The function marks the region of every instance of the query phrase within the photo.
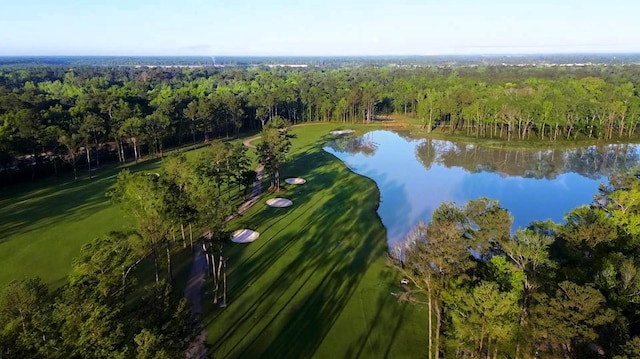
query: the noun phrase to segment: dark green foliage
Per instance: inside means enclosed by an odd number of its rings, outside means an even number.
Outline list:
[[[639,177],[632,171],[626,174],[615,174],[611,179],[611,186],[602,189],[592,206],[579,207],[568,213],[564,224],[536,223],[529,228],[510,234],[511,216],[497,203],[483,199],[472,201],[460,208],[450,203],[443,203],[433,214],[431,223],[419,225],[409,238],[402,268],[403,273],[414,282],[398,297],[427,305],[437,325],[428,331],[433,335],[428,357],[503,357],[527,357],[537,352],[552,357],[605,357],[632,358],[636,354],[638,331],[636,324],[640,318],[640,252],[632,243],[637,243],[636,226]],[[482,251],[483,245],[488,245],[489,251]],[[427,318],[428,326],[433,319]]]
[[[159,357],[174,358],[182,356],[196,329],[190,307],[181,295],[173,292],[172,287],[164,280],[142,289],[142,295],[131,304],[126,304],[121,287],[122,271],[128,265],[134,265],[135,242],[130,234],[114,233],[104,238],[100,238],[83,247],[82,254],[74,263],[74,270],[67,285],[55,295],[49,295],[45,285],[37,279],[12,282],[0,294],[0,356],[12,358],[114,358]]]
[[[615,320],[615,313],[611,310],[606,308],[604,296],[596,289],[586,286],[581,286],[569,281],[564,281],[557,284],[558,288],[552,298],[542,295],[535,299],[538,303],[532,312],[533,323],[538,346],[544,347],[553,352],[572,354],[582,346],[586,346],[590,343],[597,341],[598,337],[597,332],[598,328]]]
[[[86,168],[88,175],[103,162],[137,160],[145,155],[162,156],[164,148],[236,134],[241,130],[260,130],[277,117],[293,124],[310,121],[369,122],[395,114],[416,119],[426,130],[458,135],[522,141],[603,140],[635,138],[640,120],[640,100],[637,89],[639,67],[613,65],[609,70],[596,66],[581,68],[514,68],[499,66],[483,66],[476,68],[386,68],[368,67],[322,71],[311,69],[205,69],[79,67],[74,69],[29,67],[17,69],[4,68],[0,76],[0,106],[0,169],[0,184],[14,183],[22,179],[41,177],[57,172],[63,162]]]
[[[46,356],[51,349],[56,335],[51,329],[51,323],[50,312],[52,308],[51,297],[48,292],[46,285],[38,279],[26,279],[12,282],[0,292],[0,356],[13,357],[17,358],[22,357],[26,358],[31,357]]]
[[[276,116],[262,129],[262,141],[257,147],[259,157],[259,161],[264,167],[264,171],[271,177],[270,188],[275,191],[280,191],[280,177],[279,175],[280,167],[286,160],[286,156],[291,146],[291,135],[288,134],[287,122],[281,118]]]

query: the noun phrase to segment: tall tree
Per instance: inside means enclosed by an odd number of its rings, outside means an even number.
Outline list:
[[[540,346],[549,345],[554,350],[570,355],[574,355],[577,347],[588,344],[598,338],[597,327],[607,324],[614,320],[614,313],[605,307],[605,299],[598,290],[587,286],[581,286],[569,281],[565,281],[559,284],[554,296],[550,298],[543,296],[537,299],[540,304],[535,307],[536,328]]]
[[[136,220],[138,231],[145,241],[146,252],[151,254],[154,262],[155,279],[158,283],[160,279],[160,246],[166,243],[171,230],[171,224],[167,199],[167,187],[158,174],[132,173],[127,170],[123,170],[118,175],[115,188],[109,194],[113,201],[122,205],[123,209]],[[168,277],[171,282],[171,272],[170,263],[168,263]]]
[[[59,129],[59,136],[58,140],[61,145],[66,149],[68,161],[71,165],[73,169],[74,180],[77,180],[77,163],[78,149],[81,142],[81,139],[79,135],[75,133],[66,133]]]
[[[527,229],[517,231],[512,239],[504,241],[500,244],[505,254],[523,275],[522,286],[522,290],[520,300],[519,327],[518,332],[519,337],[519,342],[528,342],[524,336],[530,332],[531,325],[530,318],[530,313],[532,305],[532,298],[537,292],[536,290],[544,283],[545,277],[549,270],[555,267],[555,263],[550,259],[549,248],[553,241],[551,237]],[[520,343],[516,349],[516,356],[519,356]]]
[[[52,339],[51,330],[45,317],[51,308],[47,286],[39,279],[25,279],[18,281],[13,281],[0,292],[0,354],[5,354],[9,357],[32,357],[49,356],[48,351]],[[6,344],[2,337],[6,338]]]
[[[271,184],[270,188],[275,191],[280,191],[280,181],[279,172],[281,164],[286,161],[286,156],[291,146],[290,136],[288,133],[287,122],[279,117],[274,117],[264,128],[261,135],[262,141],[257,147],[259,157],[259,161],[264,167],[265,171],[271,178]]]
[[[404,255],[403,273],[409,278],[419,291],[425,293],[427,297],[428,315],[428,346],[429,358],[440,358],[440,337],[442,333],[443,315],[442,311],[443,307],[442,296],[451,284],[449,281],[464,276],[466,271],[475,265],[469,251],[472,246],[467,238],[468,222],[463,210],[452,203],[446,201],[433,212],[431,223],[427,225],[423,223],[418,224],[409,237],[409,245]],[[436,324],[434,330],[432,322],[434,315]]]

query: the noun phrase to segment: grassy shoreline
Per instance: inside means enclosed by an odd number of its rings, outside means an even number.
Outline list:
[[[585,138],[581,138],[570,140],[565,139],[556,141],[535,139],[527,140],[514,140],[508,141],[504,139],[468,136],[458,133],[451,134],[437,130],[430,132],[423,128],[423,124],[421,120],[404,116],[393,117],[399,124],[403,124],[412,136],[423,138],[430,138],[440,140],[444,140],[461,143],[478,145],[487,148],[532,151],[551,149],[566,150],[597,145],[618,144],[635,144],[640,143],[640,137],[611,140],[601,140]]]
[[[321,125],[295,128],[290,131],[298,136],[293,142],[291,160],[282,169],[281,178],[300,176],[308,180],[303,186],[285,185],[284,191],[276,194],[265,193],[258,204],[233,223],[231,229],[250,228],[261,232],[260,239],[249,245],[231,244],[227,246],[229,287],[228,308],[222,309],[212,306],[206,295],[203,319],[208,334],[207,338],[210,356],[218,357],[417,357],[426,345],[425,314],[421,307],[399,302],[390,294],[399,290],[399,274],[386,264],[387,243],[386,232],[377,213],[380,194],[374,181],[351,172],[339,159],[322,150],[322,144],[329,138],[328,131],[338,128],[353,128],[360,132],[381,128],[375,125],[346,125],[331,123]],[[290,198],[295,204],[289,209],[268,208],[264,202],[274,196]]]

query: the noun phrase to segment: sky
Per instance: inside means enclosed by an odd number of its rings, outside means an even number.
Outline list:
[[[13,55],[189,55],[212,56],[237,55],[276,56],[394,55],[505,54],[640,52],[640,1],[634,0],[510,0],[288,0],[0,0],[0,56]]]

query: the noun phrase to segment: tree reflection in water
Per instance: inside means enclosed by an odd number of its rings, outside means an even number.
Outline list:
[[[575,207],[591,203],[600,186],[613,173],[636,166],[640,161],[639,146],[630,144],[602,144],[567,150],[523,150],[486,148],[478,145],[423,138],[414,138],[407,132],[374,131],[359,137],[344,137],[329,142],[325,149],[342,160],[355,172],[373,179],[380,190],[381,199],[378,212],[386,228],[390,247],[406,238],[413,227],[421,221],[429,221],[432,213],[442,202],[449,201],[462,205],[473,198],[486,197],[499,200],[501,205],[512,213],[515,221],[514,228],[526,227],[533,221],[550,219],[561,223],[565,214]]]

